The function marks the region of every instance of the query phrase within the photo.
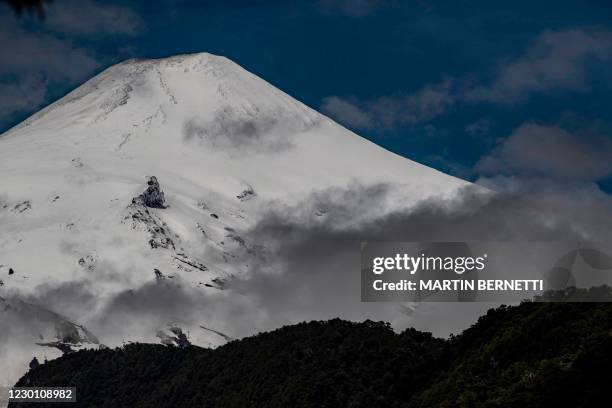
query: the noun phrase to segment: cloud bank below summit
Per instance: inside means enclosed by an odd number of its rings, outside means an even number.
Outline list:
[[[236,338],[299,321],[337,317],[355,320],[369,318],[392,321],[397,328],[413,326],[444,336],[468,326],[487,305],[478,305],[452,306],[422,304],[410,318],[398,312],[396,304],[362,304],[359,297],[360,241],[544,241],[567,240],[608,242],[612,237],[612,199],[594,185],[582,183],[570,185],[541,181],[525,185],[514,179],[482,179],[482,183],[499,189],[496,193],[466,187],[458,197],[448,200],[425,200],[415,207],[392,212],[383,216],[363,216],[386,200],[387,186],[363,187],[356,185],[349,189],[335,189],[316,193],[300,205],[287,206],[271,203],[267,212],[256,225],[243,236],[246,243],[256,243],[264,249],[254,258],[236,258],[235,263],[249,262],[249,274],[228,281],[226,294],[203,293],[176,280],[157,281],[153,278],[143,286],[121,292],[107,299],[96,299],[94,281],[40,287],[29,301],[42,303],[76,320],[84,303],[96,312],[87,325],[104,343],[106,338],[144,338],[153,334],[152,330],[172,320],[209,325]],[[448,308],[448,318],[441,315],[431,322],[428,314],[432,308]],[[474,313],[465,313],[465,309],[477,309]],[[233,301],[222,298],[229,293]]]

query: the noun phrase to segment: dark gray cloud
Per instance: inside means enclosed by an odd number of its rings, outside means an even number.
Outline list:
[[[324,99],[321,106],[323,113],[329,115],[342,123],[361,129],[369,129],[375,127],[376,121],[371,112],[366,111],[364,107],[360,107],[358,101],[356,100],[349,101],[336,96],[329,96]]]
[[[20,77],[28,77],[32,75],[37,75],[47,81],[67,81],[72,82],[82,79],[84,75],[90,72],[99,65],[95,58],[91,57],[85,49],[74,46],[69,40],[61,39],[47,33],[28,31],[9,15],[0,16],[0,58],[2,62],[0,66],[0,75],[16,75]]]
[[[327,114],[343,123],[356,128],[390,128],[397,125],[413,125],[428,121],[443,113],[455,103],[455,97],[454,82],[450,79],[445,79],[436,85],[426,85],[412,94],[406,95],[386,96],[362,103],[354,99],[352,100],[343,99],[337,96],[331,96],[324,99],[321,108],[323,113]]]
[[[65,0],[60,3],[46,8],[45,20],[43,22],[45,27],[50,30],[63,33],[80,35],[107,34],[117,34],[134,35],[138,33],[144,28],[144,24],[139,15],[130,8],[91,0]]]
[[[603,30],[576,30],[545,31],[538,35],[522,55],[500,61],[491,81],[476,81],[472,78],[446,78],[437,83],[425,85],[414,93],[402,95],[384,96],[367,101],[331,96],[324,99],[321,106],[322,111],[344,124],[359,129],[386,128],[398,125],[413,125],[430,121],[458,105],[487,102],[506,104],[519,102],[533,94],[563,89],[580,91],[589,89],[590,85],[586,74],[588,64],[593,61],[610,61],[612,57],[612,32]]]
[[[575,30],[554,31],[550,30],[541,33],[523,55],[515,59],[500,61],[498,71],[495,78],[490,84],[477,86],[469,90],[465,97],[470,101],[490,101],[500,103],[512,103],[527,97],[532,93],[548,91],[561,88],[579,90],[588,88],[588,82],[586,76],[586,67],[588,62],[593,59],[608,60],[612,57],[612,32],[597,30]]]
[[[386,215],[353,222],[347,220],[359,220],[373,208],[380,207],[385,200],[387,187],[355,188],[341,192],[336,191],[318,195],[308,202],[294,208],[274,208],[245,238],[246,242],[263,242],[268,251],[258,261],[251,261],[250,279],[234,281],[229,287],[257,298],[257,305],[271,315],[276,314],[282,322],[337,317],[359,320],[367,317],[392,321],[396,327],[414,326],[443,335],[463,329],[490,305],[450,305],[418,304],[410,317],[398,312],[397,304],[366,304],[360,302],[360,242],[365,241],[537,241],[578,240],[608,241],[612,236],[612,199],[594,185],[585,183],[563,184],[541,181],[527,185],[516,179],[499,178],[481,181],[499,190],[494,194],[476,189],[466,189],[457,198],[449,200],[426,200],[415,208],[399,210]]]
[[[16,19],[5,4],[0,4],[0,88],[2,95],[0,102],[0,114],[7,119],[14,113],[38,109],[48,101],[48,90],[53,84],[74,85],[86,79],[104,64],[105,57],[92,52],[92,43],[83,43],[82,39],[94,41],[101,35],[134,35],[144,26],[138,16],[128,8],[103,4],[92,1],[79,2],[72,1],[60,4],[53,4],[45,9],[46,17],[43,21],[33,17],[21,19]],[[81,40],[78,44],[72,39],[77,35]]]
[[[575,179],[596,180],[609,176],[612,172],[612,141],[608,138],[601,136],[589,134],[577,135],[555,126],[548,126],[526,123],[514,130],[508,138],[501,140],[490,154],[480,159],[475,168],[480,174],[506,174],[535,175]]]
[[[49,34],[29,32],[18,26],[16,21],[6,16],[0,17],[0,68],[0,77],[4,76],[7,80],[0,82],[0,86],[3,92],[0,101],[0,111],[6,117],[16,112],[32,110],[40,107],[46,102],[48,87],[53,83],[67,83],[72,84],[82,80],[101,64],[83,48],[73,46],[71,42],[57,38]]]
[[[190,142],[198,141],[210,147],[229,150],[236,153],[271,152],[284,151],[293,147],[292,137],[297,133],[304,131],[315,125],[315,123],[307,123],[301,118],[282,113],[274,114],[264,114],[256,117],[242,116],[233,112],[230,107],[219,111],[213,120],[205,122],[194,120],[187,121],[183,126],[183,137],[185,141]]]

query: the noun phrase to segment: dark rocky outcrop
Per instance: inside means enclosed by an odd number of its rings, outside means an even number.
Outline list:
[[[131,227],[135,229],[139,228],[143,228],[150,233],[149,245],[153,249],[160,248],[176,250],[172,237],[178,238],[161,219],[152,212],[150,212],[144,203],[140,199],[141,195],[133,200],[128,207],[128,213],[124,218],[123,222],[131,221]]]
[[[136,204],[141,204],[147,207],[164,209],[168,207],[165,201],[164,193],[161,189],[156,177],[152,175],[149,179],[147,183],[148,185],[147,189],[141,194],[137,197],[131,201]]]
[[[237,198],[241,201],[246,201],[252,198],[256,195],[252,187],[250,186],[249,186],[238,195],[235,197]]]
[[[172,325],[169,329],[171,335],[161,330],[158,331],[156,335],[160,340],[163,345],[170,346],[175,346],[181,348],[186,348],[191,346],[191,343],[186,335],[181,328]]]

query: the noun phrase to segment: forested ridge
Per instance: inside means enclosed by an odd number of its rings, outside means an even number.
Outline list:
[[[229,343],[214,350],[196,347],[180,348],[149,344],[130,344],[118,349],[80,351],[49,362],[31,370],[18,382],[17,386],[76,386],[78,402],[72,406],[94,407],[481,407],[607,407],[612,365],[612,303],[525,302],[518,306],[491,309],[472,326],[459,335],[443,340],[413,329],[395,333],[387,323],[367,321],[358,324],[338,319],[301,323]],[[41,407],[45,405],[19,403],[10,407]]]

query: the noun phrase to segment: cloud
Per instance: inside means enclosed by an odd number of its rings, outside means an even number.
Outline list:
[[[474,304],[419,304],[410,318],[397,311],[397,303],[360,303],[360,241],[513,241],[520,242],[535,241],[578,240],[607,242],[612,236],[612,199],[591,183],[556,183],[548,181],[524,182],[514,178],[482,179],[482,183],[499,190],[493,194],[470,188],[463,190],[459,196],[449,200],[431,199],[411,208],[404,208],[385,214],[374,215],[371,210],[383,206],[390,186],[361,187],[357,186],[341,191],[330,191],[315,196],[296,207],[273,207],[251,231],[243,236],[247,242],[263,243],[267,251],[259,261],[250,261],[249,279],[237,279],[230,283],[230,290],[237,290],[256,299],[257,307],[280,322],[339,317],[355,320],[370,318],[390,321],[398,328],[413,326],[443,335],[463,329],[475,321],[478,315],[492,305]],[[326,208],[324,216],[316,215],[319,208]]]
[[[475,167],[481,174],[507,174],[534,175],[583,180],[597,180],[612,174],[612,141],[608,138],[591,134],[577,135],[555,126],[545,126],[529,123],[516,128],[509,137],[500,141],[490,154],[481,158]]]
[[[330,115],[343,123],[356,128],[370,128],[374,127],[385,128],[391,128],[397,125],[414,125],[428,121],[443,113],[455,103],[454,82],[447,78],[434,85],[427,84],[412,94],[396,96],[384,96],[364,103],[348,101],[337,96],[332,96],[324,99],[322,107],[323,112]]]
[[[0,66],[0,75],[9,75],[23,77],[34,75],[40,76],[45,81],[64,81],[73,82],[83,79],[83,76],[99,66],[99,62],[84,49],[75,46],[69,41],[60,39],[48,34],[27,31],[10,20],[5,18],[0,29],[0,58],[3,62]]]
[[[325,98],[322,103],[321,109],[327,114],[338,120],[342,123],[344,123],[356,128],[367,129],[372,128],[375,122],[372,114],[361,109],[356,103],[352,103],[337,96],[331,96]]]
[[[113,34],[136,35],[145,27],[139,15],[131,9],[127,7],[102,3],[91,0],[78,1],[74,0],[70,0],[47,8],[44,24],[46,28],[56,32],[80,35],[109,34]]]
[[[242,253],[231,263],[249,266],[248,274],[235,275],[222,290],[195,287],[175,273],[173,278],[156,279],[151,271],[151,279],[105,296],[97,295],[98,274],[93,274],[84,281],[39,286],[26,300],[33,304],[40,304],[77,322],[93,332],[102,343],[113,346],[128,341],[156,342],[155,334],[171,322],[190,331],[190,338],[197,344],[205,346],[219,337],[197,327],[204,325],[237,338],[305,320],[339,317],[359,321],[367,319],[390,321],[398,330],[410,326],[442,336],[460,331],[471,324],[493,304],[487,303],[417,303],[407,308],[395,303],[361,303],[360,298],[360,243],[364,241],[558,241],[560,236],[564,240],[609,242],[612,237],[612,199],[589,182],[557,183],[549,181],[524,182],[515,178],[481,179],[486,185],[497,190],[495,194],[478,188],[466,188],[455,198],[426,200],[415,206],[384,213],[378,209],[386,207],[393,187],[388,185],[361,186],[353,185],[344,189],[330,189],[313,194],[299,204],[290,206],[273,203],[262,206],[267,209],[252,228],[241,235],[247,245],[257,245],[257,254]],[[19,350],[21,364],[10,373],[19,373],[32,355],[32,339],[40,330],[30,322],[22,319],[10,332],[21,331],[19,343],[0,344],[6,350]],[[133,266],[122,265],[121,269],[104,271],[104,275],[126,274]],[[104,268],[112,269],[114,265],[107,263]]]
[[[525,98],[533,93],[550,91],[556,89],[568,89],[581,90],[589,87],[586,73],[588,62],[593,59],[608,60],[612,57],[612,33],[608,31],[590,31],[574,29],[558,31],[544,31],[537,37],[529,49],[521,56],[513,60],[502,61],[495,79],[491,84],[478,86],[468,92],[466,98],[472,101],[489,101],[501,103],[512,103]]]
[[[9,120],[14,113],[33,111],[44,105],[48,100],[48,92],[51,87],[57,85],[67,87],[83,81],[103,65],[104,55],[96,55],[94,43],[87,43],[87,40],[99,40],[98,35],[120,34],[125,35],[135,35],[143,26],[138,16],[128,8],[88,1],[82,2],[71,1],[58,4],[54,3],[45,9],[46,17],[43,21],[35,18],[18,20],[10,13],[5,12],[0,17],[0,87],[2,94],[0,101],[0,111],[5,120]],[[7,11],[9,7],[0,3],[0,10]],[[72,39],[78,35],[80,40],[77,45]]]
[[[446,78],[435,84],[428,84],[412,94],[377,97],[367,101],[331,96],[324,99],[321,106],[322,111],[344,124],[354,128],[365,129],[379,128],[383,129],[399,125],[414,125],[427,122],[446,113],[455,106],[487,102],[499,104],[517,103],[536,93],[544,93],[556,90],[568,90],[581,91],[589,89],[587,70],[590,63],[594,61],[609,61],[612,57],[612,32],[600,30],[576,30],[545,31],[538,35],[521,56],[500,61],[493,80],[487,83],[469,78]],[[485,130],[481,127],[466,129],[468,132]]]
[[[83,79],[99,66],[99,62],[84,49],[74,46],[71,42],[59,39],[51,35],[43,33],[26,31],[11,18],[5,17],[0,19],[0,69],[0,88],[2,92],[0,102],[0,111],[5,118],[17,112],[33,110],[42,106],[46,100],[49,86],[54,83],[75,83]]]
[[[294,136],[317,125],[317,121],[303,118],[296,114],[288,111],[259,112],[258,116],[245,115],[236,113],[232,107],[223,107],[218,109],[213,119],[205,122],[195,119],[187,120],[183,125],[182,129],[183,139],[187,142],[198,142],[212,148],[228,150],[232,153],[240,153],[244,154],[278,152],[286,151],[294,147]]]

